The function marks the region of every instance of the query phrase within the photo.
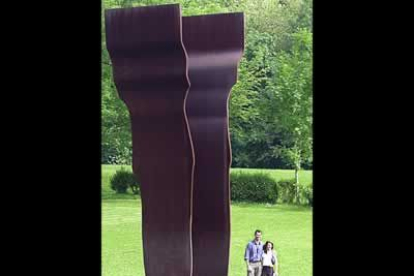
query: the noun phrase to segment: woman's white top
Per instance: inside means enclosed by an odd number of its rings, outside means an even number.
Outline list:
[[[275,253],[274,255],[272,251],[268,251],[268,253],[263,252],[262,259],[262,265],[264,266],[268,266],[273,267],[273,265],[272,258],[275,263],[276,261],[276,255]]]

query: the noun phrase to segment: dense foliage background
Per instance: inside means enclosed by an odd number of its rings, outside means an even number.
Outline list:
[[[238,81],[232,90],[230,102],[230,127],[233,158],[232,167],[247,168],[312,169],[312,163],[312,0],[172,0],[111,1],[105,0],[101,9],[172,3],[181,3],[183,16],[190,15],[241,11],[245,12],[245,51],[239,66]],[[132,154],[129,115],[125,105],[118,97],[113,81],[111,64],[105,44],[104,13],[102,15],[102,164],[130,164]]]

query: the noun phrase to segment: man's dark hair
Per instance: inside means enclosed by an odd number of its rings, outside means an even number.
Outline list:
[[[256,235],[258,233],[262,233],[262,231],[258,229],[256,231],[255,229],[254,235]]]

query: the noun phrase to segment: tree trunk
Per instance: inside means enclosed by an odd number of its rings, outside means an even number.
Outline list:
[[[295,168],[295,184],[299,184],[299,169],[297,168]]]
[[[297,204],[301,203],[299,201],[299,171],[298,167],[295,167],[295,185],[296,190],[295,192],[296,202]]]
[[[296,204],[300,204],[299,189],[299,173],[301,162],[301,157],[299,149],[296,141],[295,146],[295,185],[295,198]]]

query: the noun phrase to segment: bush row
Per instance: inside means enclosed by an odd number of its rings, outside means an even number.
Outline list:
[[[312,185],[308,186],[302,185],[296,186],[294,179],[277,181],[271,177],[268,173],[246,173],[238,171],[230,174],[231,197],[232,201],[239,202],[277,203],[297,204],[306,205],[313,205],[313,189]],[[115,173],[110,182],[111,184],[111,188],[118,193],[127,193],[128,188],[135,194],[140,194],[139,181],[133,173],[124,169],[121,169]],[[298,198],[296,195],[296,191],[298,188]]]
[[[281,180],[277,181],[268,174],[266,173],[250,173],[236,172],[230,174],[231,198],[233,201],[244,202],[254,202],[273,203],[271,204],[280,203],[311,205],[312,207],[313,201],[313,192],[312,185],[308,186],[299,184],[297,188],[297,186],[294,179],[288,180]],[[296,196],[296,189],[298,189],[298,196]]]

